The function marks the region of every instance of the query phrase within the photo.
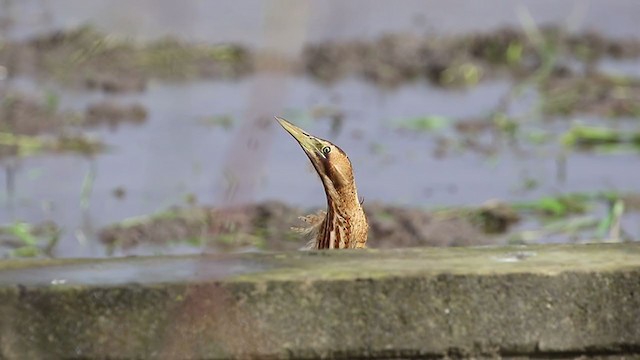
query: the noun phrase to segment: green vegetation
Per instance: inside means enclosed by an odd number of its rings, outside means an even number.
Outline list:
[[[640,117],[640,80],[616,76],[602,75],[597,73],[583,76],[577,76],[550,78],[540,85],[540,89],[543,99],[541,109],[546,114],[568,116],[576,113],[589,114],[594,114],[609,118],[632,117],[636,118]]]
[[[91,26],[83,26],[73,30],[46,35],[24,43],[7,42],[0,50],[0,60],[14,53],[21,57],[17,62],[24,61],[37,64],[39,72],[65,83],[101,89],[108,92],[144,90],[148,78],[155,78],[174,80],[185,80],[198,78],[236,77],[247,73],[252,67],[252,59],[250,54],[240,46],[188,44],[173,38],[165,38],[146,44],[138,44],[131,40],[101,33]],[[32,51],[22,51],[25,47]],[[12,72],[19,69],[8,68]]]
[[[640,148],[640,131],[636,132],[632,132],[612,129],[600,126],[592,126],[576,124],[562,136],[561,140],[563,144],[570,147],[591,148],[603,145],[632,145]]]
[[[518,210],[529,211],[537,215],[553,217],[564,217],[575,214],[584,214],[589,208],[589,204],[598,196],[580,193],[574,193],[572,194],[568,194],[556,196],[546,196],[534,201],[522,202],[513,203],[514,208]]]
[[[215,127],[220,127],[225,130],[231,129],[234,123],[234,118],[229,115],[214,115],[210,116],[199,119],[201,123],[204,124]]]
[[[46,223],[38,225],[33,225],[23,222],[15,222],[11,224],[0,226],[0,248],[9,249],[5,256],[12,257],[29,257],[52,256],[52,252],[59,239],[60,233],[60,229],[52,223]]]
[[[106,150],[106,146],[98,140],[90,138],[85,135],[66,135],[55,138],[40,136],[17,135],[12,133],[0,132],[0,150],[4,147],[6,151],[13,153],[19,156],[30,156],[48,152],[61,153],[68,152],[77,153],[85,155],[93,155]]]
[[[633,240],[625,231],[622,218],[625,213],[640,211],[640,195],[610,192],[560,194],[556,196],[545,196],[535,200],[520,202],[491,201],[479,206],[424,210],[375,205],[367,208],[372,231],[371,237],[385,236],[400,237],[399,233],[404,231],[411,237],[398,242],[404,246],[416,246],[420,244],[413,237],[429,236],[482,237],[493,239],[489,243],[533,243],[555,239],[566,241],[620,241]],[[100,240],[112,251],[118,249],[127,250],[142,244],[169,248],[174,245],[187,245],[199,248],[213,248],[219,251],[235,251],[246,247],[265,250],[298,249],[307,239],[291,231],[291,227],[298,225],[297,216],[306,212],[277,203],[263,203],[239,208],[216,209],[192,206],[184,208],[174,208],[148,216],[130,218],[102,229],[99,234]],[[13,250],[10,256],[45,255],[50,252],[47,244],[55,244],[58,238],[35,231],[36,227],[21,222],[5,227],[3,233],[11,236]],[[462,245],[458,242],[431,240],[427,245]],[[377,242],[375,247],[382,245],[377,238]]]
[[[569,241],[573,239],[585,239],[599,241],[615,241],[632,240],[622,227],[621,218],[625,212],[639,211],[638,200],[640,195],[634,194],[622,194],[614,192],[596,192],[592,193],[573,193],[542,197],[536,200],[510,203],[497,201],[491,201],[479,207],[461,207],[433,210],[434,215],[440,218],[466,218],[487,234],[505,235],[507,243],[530,243],[547,240],[554,236]],[[521,230],[513,226],[522,221],[537,224],[536,228],[529,230]],[[599,215],[604,208],[605,215]]]
[[[141,47],[139,49],[133,48],[134,57],[131,59],[132,65],[140,69],[149,76],[172,79],[190,79],[202,76],[213,75],[214,70],[217,76],[236,76],[238,70],[236,65],[246,61],[247,53],[241,48],[237,46],[225,45],[213,46],[188,44],[172,38],[165,38]],[[217,64],[217,68],[213,68],[208,64]],[[120,46],[126,47],[128,43],[124,42]]]
[[[248,215],[227,215],[223,212],[210,209],[192,206],[187,208],[174,208],[148,216],[142,216],[130,218],[103,229],[99,235],[101,239],[112,251],[116,248],[129,248],[143,242],[158,245],[185,244],[196,247],[208,246],[216,248],[221,251],[246,247],[265,248],[266,244],[265,238],[269,236],[268,229],[262,226],[258,226],[247,228],[241,221]]]
[[[482,67],[470,62],[466,62],[458,65],[453,65],[444,70],[438,80],[441,86],[460,86],[469,87],[478,84],[484,75],[484,71]]]
[[[429,116],[425,116],[406,119],[402,120],[398,120],[394,121],[395,126],[397,129],[408,130],[419,132],[433,132],[442,130],[448,127],[452,124],[452,119],[442,116],[433,115]]]

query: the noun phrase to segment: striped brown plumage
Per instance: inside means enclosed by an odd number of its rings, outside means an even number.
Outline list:
[[[311,135],[287,121],[276,117],[283,128],[289,132],[300,145],[310,160],[321,180],[327,197],[327,211],[300,218],[310,226],[304,229],[296,228],[299,233],[313,234],[313,238],[307,246],[312,249],[365,248],[368,232],[368,222],[359,200],[351,163],[345,152],[334,144],[326,140]]]

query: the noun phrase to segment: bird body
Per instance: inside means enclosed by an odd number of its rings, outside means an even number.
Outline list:
[[[323,184],[327,199],[327,211],[301,218],[311,226],[305,232],[315,233],[315,237],[309,247],[313,249],[364,248],[366,244],[368,232],[368,224],[365,213],[359,200],[351,162],[345,152],[333,143],[309,134],[286,120],[276,117],[281,126],[292,135],[300,145],[312,163]]]

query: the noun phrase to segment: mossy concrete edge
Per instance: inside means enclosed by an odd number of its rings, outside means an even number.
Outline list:
[[[18,284],[0,287],[0,358],[171,358],[278,357],[308,358],[486,356],[581,356],[640,354],[640,248],[637,244],[602,244],[590,246],[579,245],[461,249],[421,249],[356,252],[289,253],[235,255],[234,258],[271,264],[266,270],[204,281],[142,282],[135,284],[66,284],[62,286],[25,286]],[[210,262],[221,257],[200,258]],[[151,259],[128,259],[133,262]]]

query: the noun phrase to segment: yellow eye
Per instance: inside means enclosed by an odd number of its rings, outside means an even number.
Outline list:
[[[330,153],[331,152],[331,148],[328,146],[326,146],[322,148],[323,155],[324,153],[325,155]]]

